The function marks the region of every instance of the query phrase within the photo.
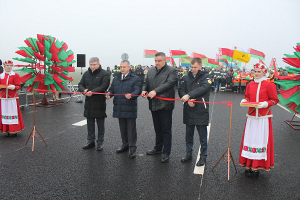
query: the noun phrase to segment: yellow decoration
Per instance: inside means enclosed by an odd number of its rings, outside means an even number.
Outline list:
[[[235,60],[242,61],[240,62],[248,63],[250,60],[250,54],[245,53],[240,51],[234,50],[233,55],[232,59],[233,58]]]

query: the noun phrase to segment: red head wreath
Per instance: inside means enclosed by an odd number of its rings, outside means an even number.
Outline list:
[[[8,60],[3,63],[5,64],[3,65],[12,64],[14,63],[10,60]]]
[[[257,69],[259,69],[263,71],[261,72],[267,73],[267,67],[263,64],[258,63],[254,65],[254,70]]]

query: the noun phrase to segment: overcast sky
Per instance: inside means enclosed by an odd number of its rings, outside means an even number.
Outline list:
[[[215,58],[219,47],[231,49],[235,46],[246,48],[250,47],[266,53],[266,64],[269,65],[272,58],[276,58],[280,66],[286,66],[282,60],[284,53],[293,54],[293,48],[300,40],[300,0],[253,0],[249,1],[233,0],[214,0],[210,1],[198,0],[191,1],[175,0],[166,1],[160,0],[145,1],[141,0],[67,0],[60,1],[56,0],[47,1],[34,0],[0,0],[0,20],[1,24],[0,39],[0,59],[5,60],[20,56],[15,53],[17,47],[26,46],[23,41],[29,37],[36,38],[37,33],[55,36],[58,40],[66,42],[75,54],[86,54],[87,59],[94,56],[99,57],[101,65],[105,67],[121,63],[121,53],[128,53],[130,63],[134,64],[154,65],[154,58],[143,58],[144,49],[163,51],[169,56],[169,50],[185,50],[189,56],[192,52],[204,54],[210,58]],[[252,57],[246,68],[259,61]]]

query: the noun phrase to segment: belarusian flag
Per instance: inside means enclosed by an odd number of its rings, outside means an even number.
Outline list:
[[[226,59],[231,62],[233,62],[232,55],[233,57],[233,50],[225,48],[219,48],[219,54],[222,55],[222,58]]]
[[[170,61],[170,57],[166,57],[166,63],[169,63]]]
[[[175,50],[171,50],[170,53],[171,53],[171,57],[176,58],[182,58],[187,57],[187,55],[185,51]]]
[[[279,76],[278,75],[277,69],[276,62],[274,58],[272,58],[270,65],[269,69],[270,67],[270,69],[274,69],[275,73],[275,77]]]
[[[146,50],[145,48],[144,53],[144,58],[154,58],[156,53],[158,52],[155,50]]]
[[[249,51],[250,57],[261,59],[261,60],[265,60],[265,54],[262,52],[255,50],[251,48],[249,48],[248,53]]]
[[[199,53],[192,52],[192,56],[193,58],[196,57],[202,58],[206,58],[206,56],[202,54],[197,54]]]
[[[207,65],[211,67],[215,68],[219,67],[219,62],[216,62],[215,59],[208,58],[208,64]]]
[[[229,65],[228,61],[224,58],[220,59],[219,58],[219,62],[221,62],[227,65],[224,66],[228,66]]]
[[[267,66],[261,59],[259,59],[259,63],[264,65]]]

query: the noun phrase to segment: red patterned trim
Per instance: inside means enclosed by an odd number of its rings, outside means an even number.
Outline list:
[[[256,110],[256,109],[257,108],[252,108],[254,109],[247,114],[250,115]]]

